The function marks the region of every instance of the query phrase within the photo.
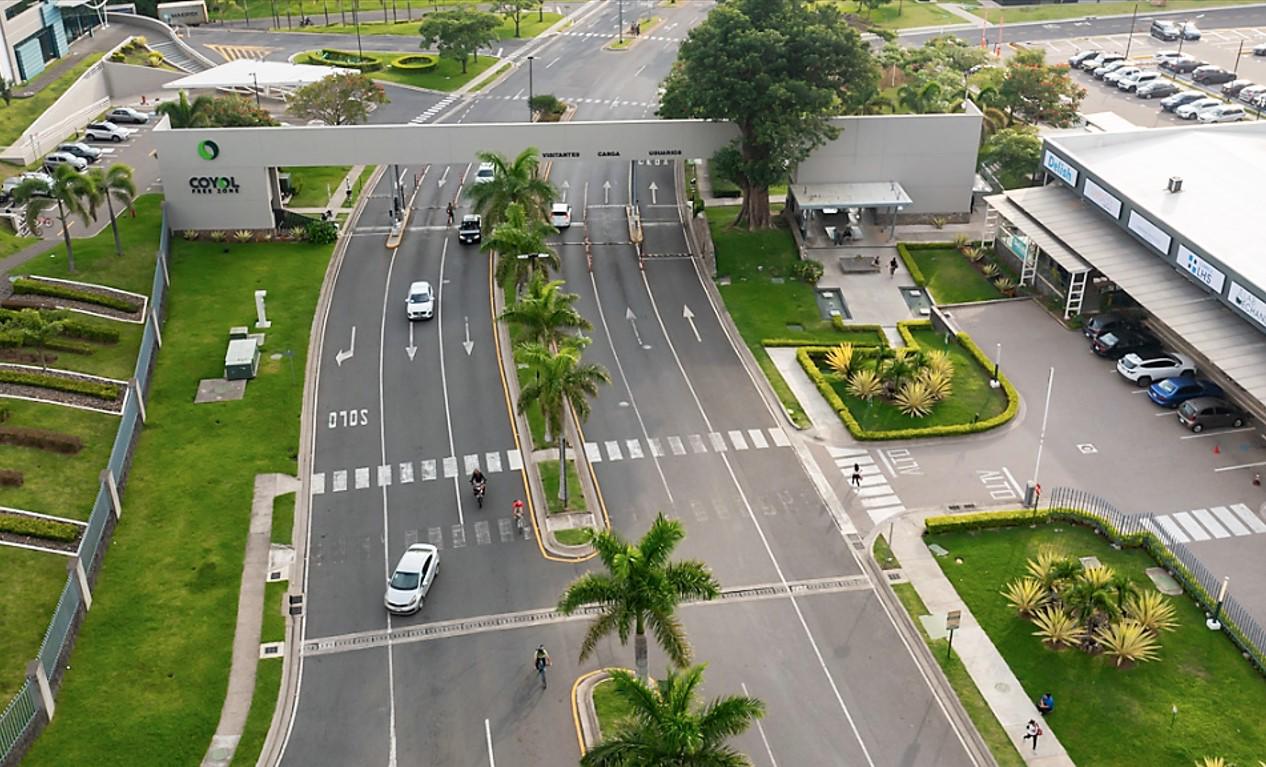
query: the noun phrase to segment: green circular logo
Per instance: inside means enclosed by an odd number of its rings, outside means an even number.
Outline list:
[[[219,146],[216,142],[209,140],[204,140],[198,144],[197,151],[199,156],[208,161],[214,160],[219,156],[220,152]]]

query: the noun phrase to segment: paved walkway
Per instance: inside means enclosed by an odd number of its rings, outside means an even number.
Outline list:
[[[913,586],[932,615],[940,616],[952,610],[961,610],[961,627],[955,632],[953,647],[981,694],[1027,764],[1037,767],[1074,767],[1074,763],[1049,727],[1004,660],[958,595],[922,539],[923,521],[931,512],[901,516],[893,522],[891,547],[902,567],[902,572]],[[1038,740],[1036,749],[1023,738],[1025,726],[1032,719],[1042,724],[1044,733]],[[1058,717],[1058,710],[1052,716]]]
[[[265,590],[270,551],[273,502],[276,496],[299,491],[300,484],[297,478],[281,474],[264,474],[256,476],[239,598],[228,688],[219,723],[208,750],[201,763],[202,767],[226,767],[231,763],[249,713],[255,684],[256,668],[260,652],[260,642]]]
[[[91,36],[86,35],[71,43],[68,55],[50,62],[42,72],[33,79],[14,89],[15,96],[20,97],[32,96],[79,64],[87,54],[108,51],[136,32],[131,26],[119,23],[112,23],[108,28],[94,30]]]

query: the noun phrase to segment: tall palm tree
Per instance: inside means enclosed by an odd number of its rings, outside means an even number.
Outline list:
[[[121,242],[113,203],[117,202],[124,209],[130,208],[137,192],[133,178],[133,169],[129,166],[121,164],[114,164],[107,170],[98,166],[90,169],[87,174],[92,181],[93,193],[88,201],[94,220],[97,206],[104,200],[108,211],[117,255],[122,256]]]
[[[158,105],[156,112],[169,116],[172,129],[207,127],[211,124],[211,112],[215,101],[208,95],[199,95],[190,103],[186,92],[181,90],[177,102],[164,102]]]
[[[648,678],[646,628],[654,632],[657,642],[673,664],[682,668],[691,661],[691,649],[675,612],[679,603],[687,599],[712,599],[720,593],[719,585],[705,565],[697,560],[668,561],[673,550],[684,537],[684,528],[679,520],[669,520],[660,513],[640,541],[633,545],[615,531],[603,531],[593,535],[593,545],[607,572],[587,572],[573,581],[559,600],[559,611],[568,615],[586,606],[597,606],[601,610],[587,632],[579,655],[581,662],[591,655],[600,640],[614,632],[625,645],[632,628],[638,678],[644,681]]]
[[[495,174],[491,181],[472,184],[467,189],[467,194],[489,225],[496,225],[506,218],[510,204],[518,203],[530,218],[544,220],[555,195],[553,185],[539,176],[540,157],[538,148],[531,147],[524,149],[512,162],[496,152],[479,152],[477,156],[481,162],[491,163]]]
[[[502,312],[499,318],[524,329],[527,340],[550,346],[556,345],[562,341],[567,330],[590,330],[591,324],[573,307],[578,295],[560,290],[564,284],[562,280],[547,281],[538,273],[532,280],[526,293]]]
[[[586,420],[590,412],[589,398],[596,396],[599,383],[610,383],[610,375],[604,367],[595,363],[582,363],[581,358],[583,348],[591,341],[584,337],[569,337],[555,350],[539,342],[520,343],[516,355],[520,361],[535,369],[537,373],[535,379],[521,388],[518,400],[518,411],[522,414],[534,403],[538,404],[546,420],[547,427],[557,439],[559,448],[559,493],[565,505],[567,497],[567,465],[565,451],[564,415],[566,406],[570,405],[580,422]]]
[[[530,219],[522,205],[515,202],[509,204],[503,221],[497,225],[480,247],[486,252],[496,252],[498,259],[495,270],[495,278],[502,286],[513,274],[516,291],[534,274],[548,277],[549,271],[561,269],[561,263],[556,253],[547,245],[546,238],[557,231],[543,220]]]
[[[581,759],[581,767],[659,767],[664,764],[679,767],[749,767],[751,763],[747,757],[726,744],[726,740],[747,730],[754,720],[764,717],[765,706],[760,700],[747,696],[727,696],[717,698],[701,707],[697,706],[698,691],[704,666],[696,666],[680,672],[671,671],[666,679],[650,684],[636,679],[625,670],[611,672],[611,682],[617,695],[632,709],[627,718]]]
[[[95,195],[92,179],[68,165],[60,165],[55,168],[52,185],[38,178],[27,178],[14,189],[13,196],[16,203],[21,206],[26,222],[34,222],[50,205],[56,205],[67,253],[68,271],[75,272],[72,242],[68,228],[68,217],[76,215],[80,216],[86,226],[92,218],[92,213],[85,203]]]
[[[939,84],[935,82],[928,82],[920,87],[912,84],[903,86],[898,90],[898,103],[914,114],[923,114],[943,112],[944,106],[942,98],[942,90]]]

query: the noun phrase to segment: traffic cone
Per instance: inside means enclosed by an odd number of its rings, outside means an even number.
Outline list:
[[[1215,447],[1213,449],[1213,453],[1218,456],[1221,452],[1220,447],[1221,446],[1215,443]]]
[[[1260,473],[1255,473],[1252,482],[1253,486],[1260,487],[1261,485],[1261,478]]]

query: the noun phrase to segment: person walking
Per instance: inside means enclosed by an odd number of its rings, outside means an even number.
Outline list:
[[[1030,719],[1026,726],[1025,731],[1024,740],[1032,739],[1033,749],[1035,752],[1037,748],[1038,737],[1042,734],[1042,730],[1035,720]]]
[[[453,225],[455,217],[455,209],[452,201],[449,201],[446,208],[447,222],[449,226]]]
[[[892,257],[889,263],[890,278],[894,277],[898,267],[898,262],[896,257]]]
[[[860,465],[855,463],[851,477],[850,482],[854,488],[860,488],[862,480],[862,474]]]

